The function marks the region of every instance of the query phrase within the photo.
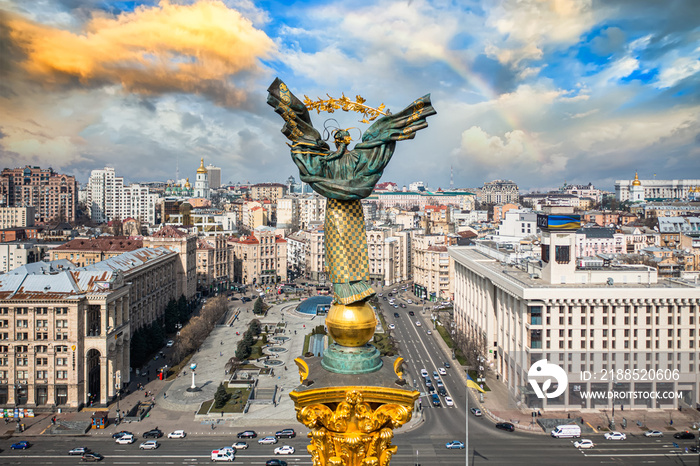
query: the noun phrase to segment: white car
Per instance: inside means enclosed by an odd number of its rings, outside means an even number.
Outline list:
[[[413,303],[411,299],[408,299],[407,302],[408,304],[412,304]]]
[[[114,441],[118,444],[123,445],[131,444],[134,443],[135,439],[133,435],[124,435]]]
[[[150,440],[140,444],[139,448],[142,449],[156,449],[159,447],[159,443],[154,440]]]
[[[166,347],[170,348],[171,347],[174,345],[174,341],[172,340],[168,340],[166,344]]]
[[[429,376],[429,374],[426,369],[421,369],[421,371],[420,372],[422,377],[424,378]]]
[[[649,430],[643,434],[647,437],[663,437],[663,433],[661,431],[655,430]]]
[[[441,368],[438,369],[439,374],[441,375],[445,375],[447,374],[446,369],[441,367]]]
[[[258,443],[261,444],[276,444],[278,441],[276,437],[272,436],[268,436],[258,440]]]
[[[429,329],[428,331],[427,329],[427,334],[430,335],[432,335],[432,331]]]
[[[389,327],[389,329],[394,329],[396,328],[395,325],[396,324],[390,324]]]
[[[444,398],[444,402],[446,405],[447,406],[453,406],[454,404],[453,400],[451,397],[447,396],[445,397]]]
[[[587,449],[594,448],[595,444],[589,439],[582,439],[573,443],[576,448],[583,449]]]
[[[172,439],[179,438],[185,438],[186,436],[186,434],[184,430],[177,430],[170,433],[169,433],[167,437]]]
[[[483,414],[481,410],[477,408],[473,407],[469,410],[477,417],[481,417]]]
[[[295,450],[295,448],[291,446],[286,445],[279,447],[275,448],[274,453],[274,454],[279,455],[294,454]]]
[[[605,439],[610,440],[626,440],[626,434],[619,432],[615,431],[613,432],[609,432],[604,435]]]
[[[248,444],[245,442],[241,441],[233,444],[232,447],[233,448],[237,450],[242,449],[246,449],[248,448]]]
[[[422,325],[420,321],[416,321],[415,325],[418,327],[421,327]]]

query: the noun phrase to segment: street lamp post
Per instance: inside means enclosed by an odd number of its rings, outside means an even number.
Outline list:
[[[192,373],[192,383],[191,387],[186,390],[189,392],[196,392],[201,390],[200,388],[196,387],[195,382],[195,370],[197,366],[197,363],[193,363],[189,365]]]

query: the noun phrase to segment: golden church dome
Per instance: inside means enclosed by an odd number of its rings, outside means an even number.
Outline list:
[[[189,182],[189,178],[186,178],[185,189],[190,189],[191,187],[191,186]]]
[[[207,174],[208,172],[203,163],[203,159],[202,157],[200,166],[197,170],[197,174]]]
[[[632,184],[634,186],[641,186],[641,183],[638,177],[638,175],[636,171],[635,174],[635,178]]]

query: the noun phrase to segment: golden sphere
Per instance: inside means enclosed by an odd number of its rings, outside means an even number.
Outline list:
[[[362,346],[370,341],[374,333],[376,326],[376,319],[374,311],[367,302],[363,302],[346,305],[334,303],[331,308],[326,318],[326,324],[329,334],[339,345],[349,347],[357,347]]]

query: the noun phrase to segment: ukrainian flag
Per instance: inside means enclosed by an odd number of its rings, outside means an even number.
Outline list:
[[[473,388],[477,390],[482,393],[486,393],[485,392],[467,373],[467,387],[469,388]]]

